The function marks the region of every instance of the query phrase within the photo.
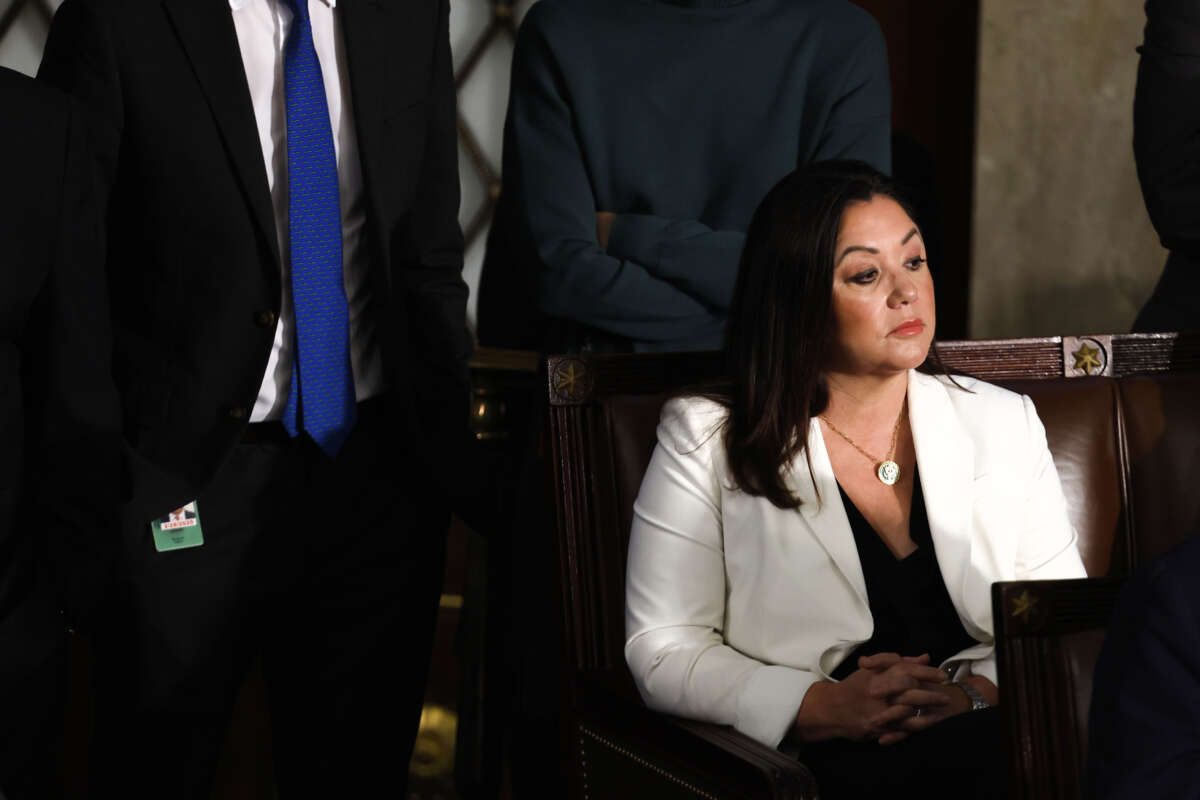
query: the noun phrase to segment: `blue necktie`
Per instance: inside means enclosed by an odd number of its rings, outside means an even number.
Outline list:
[[[291,386],[282,422],[292,437],[304,429],[331,458],[338,452],[356,420],[356,402],[349,347],[349,311],[343,282],[342,237],[336,157],[320,64],[314,46],[307,0],[285,0],[294,14],[284,53],[288,167],[290,252],[295,321],[295,355],[293,359]]]

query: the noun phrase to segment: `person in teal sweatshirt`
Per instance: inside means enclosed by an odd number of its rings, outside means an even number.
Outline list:
[[[480,290],[478,331],[480,344],[548,351],[663,351],[719,348],[748,223],[757,204],[777,180],[804,162],[853,157],[890,173],[890,91],[885,41],[872,16],[846,0],[541,0],[527,13],[516,42],[504,144],[502,190],[486,253]]]

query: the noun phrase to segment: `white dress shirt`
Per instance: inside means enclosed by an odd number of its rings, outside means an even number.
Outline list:
[[[284,62],[284,47],[294,15],[283,0],[229,0],[258,130],[272,200],[282,266],[282,302],[273,345],[250,422],[281,419],[290,389],[294,336],[294,322],[289,249],[287,151]],[[364,244],[365,200],[340,19],[336,11],[336,0],[308,0],[315,48],[321,67],[336,155],[341,213],[344,285],[349,307],[350,349],[357,401],[382,393],[384,384],[375,323],[371,316],[367,258]]]
[[[664,406],[654,451],[636,501],[627,563],[625,656],[641,694],[651,708],[728,725],[775,748],[792,724],[809,686],[830,676],[848,654],[871,637],[874,625],[857,547],[816,418],[807,433],[812,472],[802,454],[791,464],[786,483],[802,503],[798,509],[780,509],[767,500],[733,489],[719,427],[726,410],[709,400],[683,397]],[[997,683],[990,587],[996,581],[1085,577],[1067,507],[1041,422],[1029,398],[977,380],[956,378],[966,391],[943,379],[910,371],[908,389],[909,416],[932,541],[943,580],[962,625],[977,643],[940,664],[956,675],[979,674]]]

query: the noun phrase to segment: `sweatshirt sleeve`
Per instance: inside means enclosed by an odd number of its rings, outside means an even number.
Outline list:
[[[812,160],[857,159],[868,163],[887,174],[891,173],[890,80],[885,39],[877,23],[865,13],[867,20],[849,51],[836,55],[847,67],[837,75],[837,87],[831,108]]]
[[[840,42],[828,50],[820,68],[827,77],[823,95],[830,111],[824,117],[812,161],[843,158],[860,159],[887,173],[891,171],[890,114],[890,81],[885,40],[876,22],[867,13],[857,10],[850,25],[854,37],[848,58]],[[673,219],[643,214],[618,214],[612,230],[607,252],[619,258],[631,259],[644,266],[653,276],[667,282],[711,308],[725,313],[729,306],[745,242],[745,232],[713,229],[698,220]]]
[[[666,281],[715,310],[725,313],[729,308],[745,241],[744,232],[725,230],[715,230],[698,221],[669,219],[645,214],[618,214],[611,231],[608,252],[616,257],[633,259],[643,264],[655,276]]]
[[[813,672],[760,662],[730,647],[724,640],[726,586],[719,478],[713,468],[712,455],[719,415],[698,410],[699,401],[673,401],[664,410],[658,441],[635,504],[627,567],[625,656],[640,692],[649,707],[672,714],[728,725],[768,746],[776,747],[792,724],[809,687],[819,679]]]
[[[584,157],[576,136],[570,98],[550,46],[537,22],[539,8],[534,6],[521,29],[515,50],[506,134],[513,162],[504,166],[515,194],[519,224],[525,226],[543,267],[539,283],[542,311],[551,316],[570,318],[599,329],[644,342],[668,342],[708,336],[722,328],[724,316],[632,258],[609,255],[599,245],[596,228],[597,210]]]

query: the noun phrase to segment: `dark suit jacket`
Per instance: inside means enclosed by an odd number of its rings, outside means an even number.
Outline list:
[[[1200,591],[1196,580],[1200,573],[1200,535],[1194,535],[1132,577],[1120,594],[1095,671],[1089,722],[1089,750],[1086,797],[1099,799],[1194,800],[1200,797]]]
[[[1149,214],[1163,245],[1172,251],[1157,288],[1135,322],[1134,331],[1152,331],[1200,329],[1200,6],[1193,0],[1150,0],[1146,4],[1147,22],[1139,67],[1134,110],[1134,147],[1139,179]]]
[[[56,14],[38,77],[78,96],[87,109],[96,155],[96,171],[107,214],[107,276],[113,303],[115,377],[122,397],[125,433],[137,481],[132,515],[148,521],[196,497],[245,427],[265,370],[280,304],[280,259],[265,168],[230,8],[225,0],[66,0]],[[466,287],[461,278],[463,240],[457,221],[459,194],[453,89],[446,0],[340,0],[341,13],[366,200],[369,277],[384,363],[404,460],[414,466],[414,481],[436,476],[449,485],[465,444],[468,395],[466,362],[471,346],[465,323]]]
[[[0,680],[40,661],[61,631],[50,581],[49,559],[54,558],[60,585],[77,593],[71,610],[88,605],[104,565],[120,474],[117,402],[109,374],[109,341],[98,223],[89,189],[88,166],[81,121],[68,98],[15,73],[0,68],[0,103],[6,118],[0,129],[0,324]]]

